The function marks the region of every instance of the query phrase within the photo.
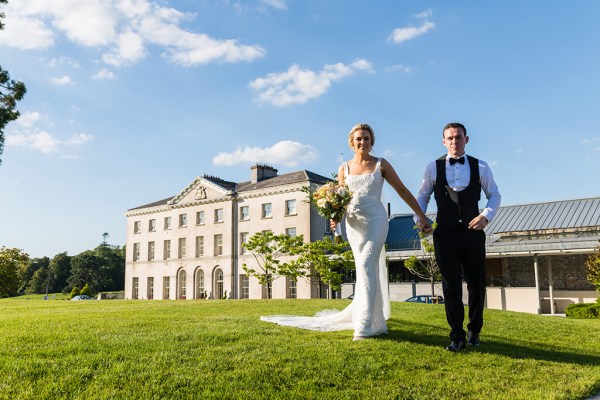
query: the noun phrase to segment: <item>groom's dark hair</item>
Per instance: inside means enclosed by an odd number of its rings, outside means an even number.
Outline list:
[[[446,129],[452,128],[456,128],[456,129],[460,128],[462,129],[465,136],[467,136],[467,131],[464,125],[460,123],[456,122],[450,122],[452,123],[448,123],[444,128],[442,132],[442,136],[444,136],[444,133]]]

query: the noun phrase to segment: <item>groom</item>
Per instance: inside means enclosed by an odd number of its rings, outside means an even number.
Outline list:
[[[466,128],[461,123],[448,123],[443,130],[443,144],[448,149],[448,154],[428,164],[425,171],[422,184],[417,196],[417,200],[421,208],[425,212],[433,192],[437,206],[437,227],[433,234],[436,260],[441,271],[446,315],[449,326],[451,343],[445,350],[458,352],[465,348],[465,342],[476,347],[480,344],[479,334],[483,325],[483,312],[486,290],[485,267],[485,234],[483,230],[492,219],[500,206],[501,197],[488,163],[465,154],[465,147],[469,140]],[[462,300],[462,283],[463,277],[467,284],[469,309],[468,336],[463,328],[464,314],[464,306]],[[483,190],[487,199],[486,207],[480,212],[478,205]],[[421,229],[425,228],[415,216],[415,221]]]

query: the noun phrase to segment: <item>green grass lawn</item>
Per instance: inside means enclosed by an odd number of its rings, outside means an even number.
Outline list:
[[[488,310],[480,348],[456,354],[443,350],[449,341],[443,306],[409,303],[393,303],[388,334],[380,338],[353,342],[351,331],[321,333],[280,326],[259,321],[261,315],[284,314],[311,315],[322,309],[341,308],[349,303],[345,300],[81,301],[0,300],[0,399],[376,399],[583,399],[600,391],[600,320],[580,320]]]

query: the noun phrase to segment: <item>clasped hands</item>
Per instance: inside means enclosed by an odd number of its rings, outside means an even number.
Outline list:
[[[487,218],[480,214],[469,222],[468,227],[469,229],[478,230],[483,230],[487,226],[488,222]],[[417,222],[417,225],[423,233],[428,234],[432,232],[432,227],[426,220],[424,224],[420,218]]]

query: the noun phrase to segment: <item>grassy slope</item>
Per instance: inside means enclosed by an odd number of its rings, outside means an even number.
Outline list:
[[[2,300],[0,304],[0,399],[7,399],[122,399],[229,398],[450,399],[465,398],[482,399],[579,399],[598,392],[600,388],[600,320],[578,320],[487,310],[481,348],[458,354],[447,353],[443,348],[448,342],[443,306],[394,302],[388,336],[353,343],[351,331],[322,333],[283,327],[259,321],[259,315],[284,314],[310,315],[322,309],[344,307],[349,302],[342,300],[85,301],[80,302],[20,300]]]

